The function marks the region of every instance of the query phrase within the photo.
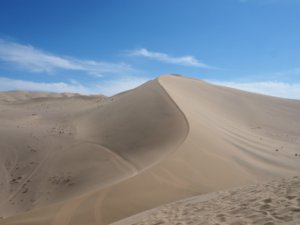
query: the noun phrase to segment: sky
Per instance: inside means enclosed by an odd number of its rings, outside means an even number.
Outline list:
[[[300,99],[300,0],[139,0],[62,0],[0,0],[0,90],[20,90],[62,92],[78,92],[84,94],[104,94],[109,96],[135,87],[162,74],[175,73],[204,80],[217,84],[287,98]]]

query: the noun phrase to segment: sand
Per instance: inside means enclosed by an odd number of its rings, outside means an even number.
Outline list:
[[[182,200],[172,203],[147,211],[112,224],[111,225],[172,225],[217,225],[241,225],[245,224],[268,225],[282,224],[291,225],[300,224],[300,177],[293,177],[295,178],[273,180],[267,183],[246,186],[218,192],[212,194],[202,195]]]
[[[102,96],[83,96],[71,94],[55,94],[19,92],[0,93],[0,148],[2,169],[0,171],[0,214],[4,219],[0,220],[0,224],[28,224],[90,225],[109,224],[163,204],[194,196],[236,187],[257,184],[267,180],[297,176],[300,170],[300,101],[284,99],[256,94],[209,84],[205,82],[180,76],[164,75],[137,88],[109,98]],[[210,207],[206,213],[214,214],[214,207]],[[234,222],[229,213],[225,220]],[[262,187],[261,193],[270,191]],[[150,220],[146,224],[156,224]],[[166,219],[165,223],[173,224]]]

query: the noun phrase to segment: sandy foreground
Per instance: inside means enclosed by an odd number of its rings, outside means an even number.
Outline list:
[[[299,185],[300,165],[300,101],[276,98],[237,90],[209,84],[205,82],[180,76],[164,75],[137,88],[108,98],[103,96],[82,96],[75,94],[59,94],[19,92],[0,92],[0,195],[0,224],[42,225],[102,225],[114,223],[119,224],[279,224],[299,224],[299,197]],[[156,209],[131,217],[130,216],[152,208]],[[165,204],[187,198],[188,199],[166,205]]]
[[[172,203],[147,211],[112,224],[113,225],[127,225],[131,224],[138,225],[151,225],[166,224],[171,225],[173,224],[184,225],[188,224],[193,225],[214,225],[219,224],[242,225],[251,224],[264,225],[287,224],[293,225],[300,224],[300,177],[295,176],[294,178],[286,179],[279,179],[271,181],[267,183],[246,186],[194,197]]]

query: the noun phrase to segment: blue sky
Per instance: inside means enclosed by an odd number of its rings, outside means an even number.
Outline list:
[[[161,74],[175,73],[210,81],[215,83],[267,94],[289,98],[300,98],[300,0],[176,0],[112,0],[108,1],[94,0],[59,0],[44,1],[38,0],[2,0],[0,10],[0,90],[21,89],[39,91],[52,91],[79,92],[85,94],[101,93],[111,95],[138,85]]]

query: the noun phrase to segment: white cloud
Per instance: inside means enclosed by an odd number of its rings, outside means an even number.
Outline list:
[[[134,88],[144,83],[150,79],[146,77],[125,77],[111,80],[107,80],[101,81],[88,85],[84,85],[75,80],[70,80],[70,82],[54,82],[50,83],[44,82],[35,82],[31,81],[21,80],[12,79],[4,77],[0,77],[0,91],[15,90],[41,91],[46,92],[68,92],[84,94],[103,94],[109,96]],[[300,99],[300,83],[291,84],[283,82],[274,81],[256,82],[236,82],[216,81],[208,80],[208,82],[213,83],[219,85],[230,87],[242,90],[274,96],[293,99]]]
[[[94,75],[100,76],[103,74],[109,74],[107,73],[116,74],[133,72],[134,70],[130,65],[123,63],[113,63],[97,61],[89,60],[82,60],[74,58],[59,56],[40,50],[35,48],[30,45],[25,45],[1,39],[0,40],[0,60],[7,62],[32,72],[42,72],[51,73],[58,69],[68,70],[81,71]]]
[[[124,77],[119,79],[103,81],[97,85],[97,89],[99,89],[102,94],[109,96],[122,92],[127,90],[132,89],[144,83],[150,79],[143,77]]]
[[[150,51],[144,48],[140,48],[140,49],[129,51],[127,52],[129,56],[136,56],[143,57],[147,58],[166,63],[175,64],[177,65],[190,66],[210,69],[213,68],[208,65],[203,63],[198,60],[193,56],[188,56],[190,55],[178,57],[174,57],[164,53]]]
[[[86,94],[90,94],[97,93],[92,90],[78,83],[72,83],[58,82],[52,83],[40,82],[36,82],[21,80],[12,79],[4,77],[0,77],[0,89],[1,91],[14,90],[22,90],[33,91],[54,92],[68,92]]]
[[[262,4],[274,4],[279,3],[277,4],[282,3],[286,4],[289,3],[300,3],[300,0],[238,0],[239,2],[244,3],[250,3],[250,2]]]
[[[15,90],[39,91],[44,92],[56,92],[58,93],[67,92],[85,94],[85,95],[90,94],[101,94],[109,96],[134,88],[149,80],[150,79],[138,77],[125,77],[117,79],[100,81],[89,85],[82,85],[77,81],[71,79],[69,83],[63,82],[54,82],[50,83],[44,82],[37,82],[22,80],[12,79],[4,77],[0,77],[0,91]]]
[[[296,68],[292,69],[283,71],[276,72],[272,74],[270,75],[272,75],[277,78],[278,78],[282,79],[280,78],[295,77],[300,76],[300,68]]]
[[[294,99],[300,99],[300,83],[296,83],[292,84],[288,83],[275,81],[253,82],[235,82],[215,81],[208,81],[215,84],[234,88],[247,91],[264,94],[278,97]]]

